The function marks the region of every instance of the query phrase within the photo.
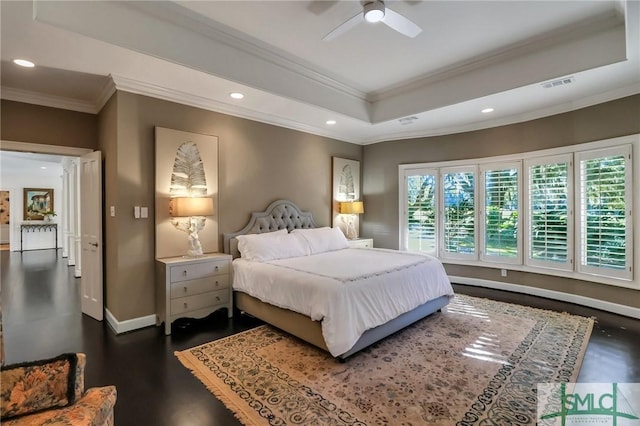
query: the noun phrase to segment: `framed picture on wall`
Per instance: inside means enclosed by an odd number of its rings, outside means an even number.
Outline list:
[[[332,227],[339,227],[347,236],[347,219],[351,220],[353,226],[358,227],[358,219],[357,215],[347,215],[349,216],[340,214],[340,202],[360,200],[360,161],[336,157],[332,157]]]
[[[45,213],[54,211],[54,189],[38,188],[24,188],[23,197],[23,220],[44,220]]]
[[[217,136],[187,132],[159,127],[155,127],[155,192],[156,257],[160,258],[184,255],[188,252],[194,231],[187,226],[193,223],[190,218],[177,218],[171,216],[172,206],[170,201],[174,198],[199,198],[211,200],[213,212],[201,221],[196,232],[198,242],[204,252],[217,252],[219,243],[217,211],[218,207],[218,140]]]

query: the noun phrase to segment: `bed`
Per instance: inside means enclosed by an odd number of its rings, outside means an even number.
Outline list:
[[[260,319],[330,353],[337,358],[343,360],[370,345],[439,310],[448,304],[453,295],[453,290],[442,265],[437,259],[426,255],[382,249],[351,248],[339,229],[317,226],[311,214],[300,210],[292,201],[279,200],[270,204],[265,211],[252,213],[248,224],[238,232],[223,234],[224,252],[233,255],[233,283],[235,307],[242,312]]]

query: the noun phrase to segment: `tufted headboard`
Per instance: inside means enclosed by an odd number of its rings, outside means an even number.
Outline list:
[[[286,200],[278,200],[273,202],[262,212],[253,212],[248,224],[244,228],[237,232],[223,234],[223,249],[225,253],[230,254],[235,258],[240,256],[237,247],[237,241],[235,237],[239,235],[265,233],[285,229],[290,230],[304,228],[316,228],[317,226],[310,212],[302,212],[293,202]]]

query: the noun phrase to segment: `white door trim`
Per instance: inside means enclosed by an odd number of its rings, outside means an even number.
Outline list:
[[[47,154],[51,154],[67,156],[74,156],[79,157],[95,150],[92,149],[42,144],[2,140],[0,143],[0,150],[25,152]]]

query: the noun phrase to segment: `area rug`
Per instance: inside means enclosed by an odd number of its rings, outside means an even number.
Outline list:
[[[270,326],[263,326],[177,353],[178,359],[246,425],[471,425],[475,424],[514,425],[534,425],[536,420],[536,383],[576,381],[593,325],[593,319],[462,295],[457,295],[443,311],[426,318],[341,362],[322,351]]]

